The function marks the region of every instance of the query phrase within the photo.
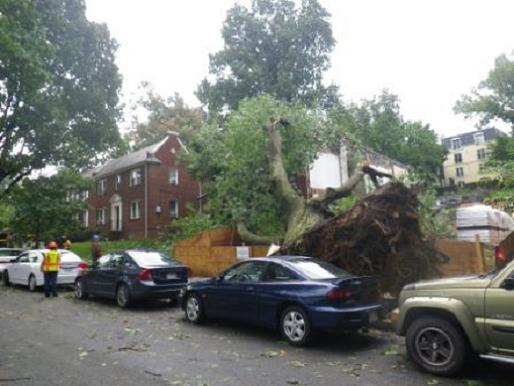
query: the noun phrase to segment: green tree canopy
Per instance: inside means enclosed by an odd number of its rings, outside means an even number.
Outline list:
[[[499,120],[510,125],[511,129],[514,133],[514,61],[506,55],[503,54],[495,59],[494,68],[489,72],[488,77],[479,84],[477,88],[472,90],[470,95],[463,96],[455,105],[455,112],[462,113],[467,117],[477,116],[481,118],[481,124],[484,125],[494,120]]]
[[[333,137],[337,141],[340,136],[346,136],[355,141],[389,157],[404,163],[418,172],[423,172],[428,179],[436,175],[446,156],[447,152],[446,148],[439,143],[436,133],[428,125],[418,121],[405,121],[401,114],[398,97],[384,90],[380,95],[370,100],[363,101],[360,105],[355,104],[341,105],[329,112],[331,128],[336,133]]]
[[[90,181],[69,170],[64,170],[50,177],[40,177],[36,179],[25,179],[22,183],[15,186],[9,194],[11,203],[14,211],[9,226],[14,233],[20,235],[25,239],[32,239],[37,241],[54,239],[62,235],[69,236],[81,230],[83,226],[78,219],[78,214],[84,211],[87,207],[83,194],[90,186]]]
[[[164,98],[155,92],[151,84],[143,82],[141,86],[144,94],[137,102],[133,104],[132,109],[138,113],[134,115],[131,127],[128,136],[129,141],[133,142],[135,148],[140,148],[157,142],[165,137],[169,131],[173,131],[177,132],[187,139],[205,123],[205,114],[201,108],[192,108],[187,105],[179,94],[175,93],[172,97]],[[142,122],[138,116],[142,107],[148,114],[148,117]]]
[[[282,144],[286,171],[292,181],[297,176],[304,173],[305,169],[314,159],[321,146],[322,126],[318,115],[296,104],[291,104],[266,96],[242,101],[238,110],[229,115],[223,130],[214,125],[206,125],[194,137],[189,147],[190,153],[187,158],[189,170],[204,183],[204,188],[209,196],[209,210],[219,223],[235,223],[242,220],[250,228],[263,234],[279,234],[283,232],[285,219],[282,215],[282,208],[274,196],[266,149],[266,136],[263,128],[271,117],[282,117],[287,120],[287,124],[281,126]]]
[[[253,0],[250,9],[238,4],[229,10],[221,32],[225,43],[223,50],[210,56],[210,72],[212,80],[204,79],[197,90],[197,98],[212,111],[218,112],[226,108],[235,109],[242,99],[261,95],[267,93],[279,99],[291,102],[301,101],[310,106],[316,102],[329,103],[336,100],[337,88],[333,86],[326,88],[322,83],[323,72],[329,67],[329,55],[335,44],[329,20],[329,13],[315,0],[303,0],[299,9],[291,0]]]
[[[120,139],[116,124],[118,113],[118,94],[121,84],[121,79],[114,61],[116,46],[106,26],[90,22],[85,17],[85,0],[1,0],[0,5],[0,185],[5,189],[33,171],[49,165],[89,166],[118,146]]]

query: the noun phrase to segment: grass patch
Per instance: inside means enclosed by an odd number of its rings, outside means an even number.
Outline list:
[[[171,254],[171,247],[165,244],[161,241],[153,240],[119,240],[115,241],[100,241],[102,255],[118,251],[129,249],[153,249],[158,250],[167,254]],[[91,241],[86,242],[77,242],[72,244],[71,250],[78,255],[84,260],[91,263]]]

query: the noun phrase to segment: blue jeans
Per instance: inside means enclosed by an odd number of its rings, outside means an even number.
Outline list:
[[[44,287],[45,297],[49,297],[51,292],[54,296],[57,296],[57,278],[58,272],[56,271],[51,271],[49,272],[44,272]]]

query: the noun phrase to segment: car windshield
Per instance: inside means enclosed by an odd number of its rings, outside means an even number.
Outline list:
[[[77,255],[71,252],[67,251],[62,251],[61,249],[61,257],[62,255],[61,261],[64,262],[77,262],[81,261],[81,258]]]
[[[145,251],[129,251],[128,253],[133,260],[140,266],[160,266],[172,264],[176,265],[178,261],[164,254],[159,252]]]
[[[288,259],[287,262],[300,272],[309,278],[315,280],[331,279],[350,276],[350,274],[334,265],[317,259],[307,258],[297,258],[293,259]]]

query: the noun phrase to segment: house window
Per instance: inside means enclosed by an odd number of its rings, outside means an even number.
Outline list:
[[[80,195],[79,199],[83,201],[86,201],[89,197],[89,191],[87,190],[85,190],[81,192]]]
[[[78,220],[84,227],[88,227],[88,211],[86,210],[79,213],[78,214]]]
[[[106,222],[106,210],[105,208],[101,208],[96,210],[96,223],[99,225],[104,225]]]
[[[478,160],[485,160],[486,158],[486,149],[482,148],[484,149],[478,149],[477,152],[477,156]]]
[[[458,167],[457,169],[456,167],[456,175],[457,177],[461,177],[464,176],[463,168],[462,167]]]
[[[130,186],[136,186],[141,184],[142,182],[142,173],[141,168],[137,168],[130,171]]]
[[[478,132],[473,135],[475,145],[481,145],[485,143],[484,133],[482,132]]]
[[[462,147],[461,140],[460,138],[455,138],[451,140],[452,148],[453,149],[460,149]]]
[[[461,188],[463,188],[465,185],[466,184],[462,181],[459,181],[457,185]]]
[[[173,168],[169,170],[169,184],[174,185],[178,185],[179,183],[179,178],[178,169],[174,168]]]
[[[122,178],[121,175],[116,175],[115,178],[115,191],[118,191],[121,187]]]
[[[178,218],[179,216],[179,204],[177,200],[171,200],[170,203],[170,217],[173,218]]]
[[[460,153],[455,153],[454,155],[454,159],[455,163],[461,163],[462,161],[462,154]]]
[[[106,191],[107,183],[106,179],[101,179],[96,182],[96,191],[97,195],[104,195]]]
[[[483,174],[486,173],[486,167],[485,163],[480,163],[479,166],[479,174]]]
[[[130,205],[130,219],[139,219],[140,217],[140,201],[132,201]]]

